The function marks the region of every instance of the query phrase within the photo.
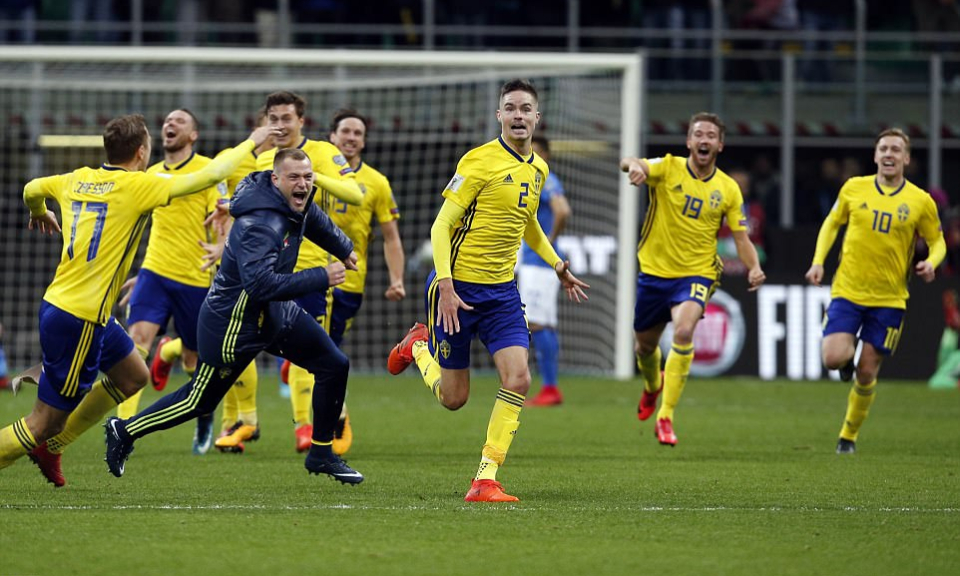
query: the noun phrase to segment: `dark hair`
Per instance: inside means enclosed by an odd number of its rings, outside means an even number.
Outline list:
[[[294,105],[296,113],[299,118],[303,117],[305,113],[306,103],[305,99],[297,94],[287,91],[279,91],[270,94],[267,96],[264,107],[265,112],[268,112],[271,107],[285,105]]]
[[[706,112],[700,112],[693,115],[689,122],[688,133],[688,137],[693,129],[694,124],[698,122],[709,122],[717,126],[719,133],[719,140],[723,143],[726,128],[724,123],[717,114]]]
[[[539,100],[538,94],[534,86],[528,81],[520,78],[507,81],[501,88],[499,97],[501,101],[505,95],[511,92],[518,91],[528,92],[535,100]]]
[[[290,159],[297,161],[303,161],[305,160],[309,162],[309,157],[302,149],[296,148],[288,148],[286,149],[278,150],[275,157],[273,165],[273,170],[276,172],[278,168],[285,160]]]
[[[140,147],[146,145],[149,135],[143,114],[132,114],[118,117],[109,121],[105,127],[103,134],[103,143],[107,158],[107,163],[115,165],[127,163],[133,159]]]
[[[349,118],[355,118],[362,122],[365,130],[369,130],[369,123],[368,118],[364,116],[354,109],[350,108],[344,108],[336,111],[333,116],[331,121],[329,133],[334,133],[338,130],[340,122]]]
[[[876,138],[874,146],[875,149],[880,140],[885,137],[890,136],[898,137],[902,139],[905,145],[905,150],[908,154],[910,153],[911,143],[909,136],[900,128],[889,128],[882,131]]]
[[[195,114],[190,110],[186,108],[179,108],[170,112],[181,111],[187,114],[191,119],[194,125],[194,130],[199,131],[200,129],[200,123]]]
[[[550,144],[548,138],[544,136],[538,134],[533,136],[531,142],[537,145],[545,152],[549,154],[550,152]]]

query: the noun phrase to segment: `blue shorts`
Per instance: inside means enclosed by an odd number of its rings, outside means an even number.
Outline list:
[[[185,349],[197,351],[197,324],[200,308],[208,292],[208,288],[187,285],[161,276],[149,270],[141,269],[130,300],[127,320],[129,325],[144,321],[159,325],[162,334],[172,315],[177,333],[182,340]]]
[[[38,399],[55,408],[66,411],[73,411],[92,385],[98,375],[105,327],[96,323],[85,321],[43,300],[39,313],[39,330],[43,367],[39,382]]]
[[[430,350],[443,369],[469,369],[471,342],[476,334],[491,355],[504,348],[515,346],[529,348],[529,332],[516,281],[495,284],[479,284],[453,280],[454,288],[461,300],[473,307],[473,311],[459,310],[460,333],[446,335],[442,325],[437,326],[439,294],[436,272],[432,271],[427,280],[425,294],[428,325],[430,332]]]
[[[134,342],[115,317],[111,317],[104,329],[99,365],[100,372],[107,372],[118,363],[129,355],[135,348]]]
[[[899,342],[905,315],[905,309],[878,307],[870,307],[858,305],[841,298],[834,298],[830,303],[824,316],[823,331],[824,336],[835,333],[847,333],[855,336],[859,333],[860,340],[870,343],[877,351],[884,355],[893,355]]]
[[[328,333],[335,344],[340,347],[346,332],[350,329],[351,325],[361,306],[363,299],[363,293],[346,292],[335,287],[328,301],[327,319],[328,323]]]
[[[326,314],[327,303],[325,292],[314,292],[295,299],[295,302],[313,318],[322,324],[322,321]]]
[[[694,276],[668,279],[642,273],[638,274],[634,323],[634,331],[641,332],[671,321],[671,308],[685,301],[694,301],[705,308],[711,295],[718,286],[718,281],[706,277]]]

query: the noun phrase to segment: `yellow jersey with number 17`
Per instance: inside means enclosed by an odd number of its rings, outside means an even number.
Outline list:
[[[649,201],[639,243],[638,254],[640,272],[663,278],[678,278],[696,276],[719,279],[723,266],[717,251],[717,236],[724,218],[732,231],[744,231],[748,228],[742,210],[743,199],[739,185],[730,177],[718,169],[706,178],[698,178],[689,167],[686,158],[676,157],[668,154],[661,158],[645,159],[650,171],[646,181]]]
[[[328,142],[312,140],[305,138],[297,147],[303,150],[311,160],[314,172],[333,178],[353,178],[352,170],[347,161],[337,147]],[[301,246],[295,272],[309,268],[326,266],[332,258],[318,246],[305,238]],[[272,170],[277,148],[265,152],[257,156],[257,171]],[[334,197],[320,188],[313,199],[328,215]]]
[[[126,279],[151,211],[169,203],[173,181],[169,175],[127,171],[121,168],[104,166],[98,168],[81,168],[71,173],[36,179],[25,187],[25,202],[37,198],[48,198],[60,203],[64,246],[56,273],[44,296],[47,302],[83,320],[105,325],[110,316],[121,286]]]
[[[208,215],[214,211],[219,201],[227,198],[227,184],[222,182],[197,193],[173,199],[168,205],[154,210],[148,244],[142,268],[185,285],[197,287],[210,287],[215,270],[201,271],[205,251],[198,242],[213,242],[212,231],[202,224]],[[174,166],[168,166],[163,161],[148,168],[148,173],[177,175],[197,172],[210,163],[211,159],[194,153],[189,158]]]
[[[458,163],[455,174],[443,192],[443,197],[467,210],[459,224],[453,229],[451,239],[451,268],[453,279],[482,284],[496,284],[513,280],[518,251],[528,222],[532,218],[535,222],[541,191],[549,172],[547,163],[533,152],[527,157],[520,156],[499,137],[466,153]]]
[[[354,251],[358,254],[357,271],[347,270],[345,282],[337,288],[347,292],[363,293],[368,266],[368,254],[369,244],[373,234],[372,223],[374,218],[381,224],[399,219],[400,215],[389,181],[384,175],[369,165],[361,162],[354,171],[363,194],[363,200],[361,206],[352,206],[341,200],[333,198],[330,214],[332,220],[354,242]]]
[[[832,284],[832,297],[846,299],[861,306],[878,307],[905,308],[908,295],[907,282],[911,273],[916,233],[922,235],[930,246],[943,237],[935,202],[928,193],[906,180],[899,188],[889,189],[879,186],[875,176],[853,177],[843,185],[830,216],[839,224],[848,224],[840,255],[840,263]]]

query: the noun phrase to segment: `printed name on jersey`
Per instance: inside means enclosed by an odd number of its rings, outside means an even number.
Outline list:
[[[448,184],[445,189],[455,192],[458,192],[460,188],[465,180],[465,177],[457,173],[455,173],[451,180]]]
[[[102,195],[108,193],[113,189],[115,182],[77,182],[73,193],[82,194]]]

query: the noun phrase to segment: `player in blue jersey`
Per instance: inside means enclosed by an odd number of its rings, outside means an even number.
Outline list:
[[[111,473],[120,478],[136,439],[177,425],[213,411],[235,380],[256,356],[264,350],[282,356],[307,369],[314,377],[312,400],[315,417],[312,442],[304,465],[310,473],[326,474],[344,483],[362,483],[363,476],[345,464],[332,450],[332,440],[345,395],[350,362],[314,318],[292,301],[299,296],[343,283],[346,269],[357,269],[353,244],[312,200],[316,191],[312,163],[304,151],[294,148],[277,151],[273,170],[254,173],[242,182],[229,207],[234,220],[215,280],[202,306],[198,323],[198,368],[191,381],[126,421],[111,417],[106,424],[106,460]],[[307,238],[340,260],[324,267],[310,267],[294,273],[300,246]]]
[[[518,272],[518,283],[521,299],[524,304],[529,328],[533,342],[535,355],[542,380],[541,391],[526,403],[532,406],[554,406],[562,403],[562,395],[558,387],[559,355],[560,347],[557,333],[558,317],[557,308],[560,283],[555,272],[527,243],[523,241]],[[551,244],[555,247],[557,238],[564,229],[571,212],[563,186],[555,173],[551,171],[548,175],[541,194],[537,217],[540,225]],[[549,164],[550,148],[548,138],[535,135],[532,140],[533,151]]]

